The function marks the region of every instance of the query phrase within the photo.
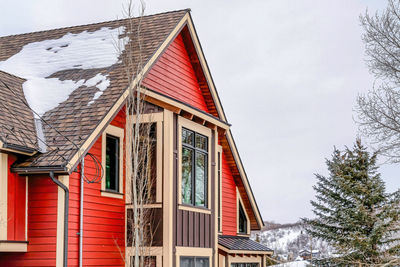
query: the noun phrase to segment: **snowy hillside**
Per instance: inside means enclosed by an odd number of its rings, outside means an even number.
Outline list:
[[[272,267],[305,267],[309,265],[309,262],[305,261],[292,261],[294,262],[289,262],[281,264],[275,265],[270,266]]]
[[[284,261],[297,259],[301,250],[318,251],[319,256],[321,256],[329,254],[328,246],[324,243],[318,240],[311,239],[306,233],[301,223],[287,224],[278,224],[269,222],[265,222],[265,227],[262,231],[253,233],[253,238],[258,240],[261,243],[274,250],[274,255],[278,257],[279,259]]]

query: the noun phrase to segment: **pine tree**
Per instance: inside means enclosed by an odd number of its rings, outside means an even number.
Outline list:
[[[347,147],[343,152],[335,148],[331,160],[325,160],[330,174],[326,177],[316,173],[317,184],[313,187],[316,193],[316,200],[311,202],[316,219],[303,219],[308,233],[314,238],[326,241],[335,249],[335,254],[327,259],[320,260],[316,263],[320,266],[377,266],[383,264],[398,263],[400,252],[399,220],[400,216],[400,192],[390,194],[385,192],[385,185],[377,170],[377,153],[370,154],[358,139],[351,150]]]

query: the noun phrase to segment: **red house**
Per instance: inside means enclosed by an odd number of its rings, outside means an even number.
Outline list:
[[[146,109],[142,120],[153,125],[153,132],[156,143],[156,177],[153,201],[146,208],[153,209],[159,224],[154,243],[149,249],[149,263],[158,267],[180,266],[265,267],[265,256],[272,254],[271,250],[249,239],[251,230],[261,230],[263,222],[236,147],[188,9],[132,19],[133,24],[141,28],[140,53],[143,64],[136,71],[137,75],[129,83],[121,62],[124,52],[132,46],[135,54],[137,47],[125,34],[130,20],[120,20],[10,36],[0,37],[0,266],[129,266],[132,254],[126,220],[132,208],[126,184],[125,153],[126,124],[128,87],[140,84],[145,95]],[[100,163],[104,171],[104,175],[99,174]],[[120,49],[118,54],[115,48],[117,41]]]

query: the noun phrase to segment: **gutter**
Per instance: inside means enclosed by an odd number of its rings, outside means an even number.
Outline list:
[[[65,194],[64,211],[64,235],[63,256],[63,266],[66,267],[68,266],[68,224],[69,204],[69,190],[64,184],[54,177],[54,172],[50,170],[50,177],[54,183],[64,190]]]

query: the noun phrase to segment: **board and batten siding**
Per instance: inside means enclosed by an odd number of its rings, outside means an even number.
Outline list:
[[[179,34],[160,57],[153,67],[151,69],[145,78],[142,83],[144,86],[168,96],[188,104],[203,111],[208,112],[208,109],[200,88],[195,72],[193,68],[187,51],[184,44],[181,34]]]
[[[89,184],[85,182],[84,187],[83,222],[83,266],[124,266],[125,237],[125,198],[121,199],[104,196],[101,196],[101,183],[93,183]],[[78,266],[79,260],[79,234],[80,185],[81,167],[79,163],[77,170],[70,175],[70,201],[69,230],[69,265]],[[92,154],[101,162],[102,156],[102,137],[100,136],[93,145],[89,151]],[[85,174],[89,179],[94,177],[96,170],[93,160],[88,155],[85,159]],[[123,108],[116,116],[110,124],[121,128],[125,128],[125,109]],[[125,163],[123,169],[125,170]],[[105,178],[103,173],[103,180]]]

